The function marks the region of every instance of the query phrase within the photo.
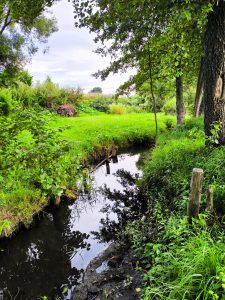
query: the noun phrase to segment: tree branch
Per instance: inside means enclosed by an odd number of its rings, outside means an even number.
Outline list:
[[[0,35],[2,35],[4,31],[7,27],[8,26],[9,26],[12,20],[10,16],[10,9],[8,9],[4,22],[4,23],[1,29],[0,30]]]

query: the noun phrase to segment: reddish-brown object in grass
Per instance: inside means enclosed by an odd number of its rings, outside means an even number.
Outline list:
[[[72,104],[62,104],[64,105],[60,105],[57,109],[57,113],[63,116],[65,116],[72,117],[77,115],[78,114],[76,110]]]

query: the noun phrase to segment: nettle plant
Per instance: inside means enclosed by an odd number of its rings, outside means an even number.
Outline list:
[[[220,121],[216,121],[212,123],[211,126],[210,132],[210,136],[207,136],[206,138],[206,142],[207,140],[210,144],[217,145],[219,144],[219,139],[220,131],[222,127],[222,123]]]

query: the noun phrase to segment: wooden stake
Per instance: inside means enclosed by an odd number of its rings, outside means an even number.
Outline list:
[[[191,184],[190,191],[189,203],[188,204],[187,213],[190,223],[192,218],[197,218],[199,213],[201,197],[202,186],[203,178],[203,174],[204,174],[203,170],[198,168],[194,168],[192,172]]]
[[[206,199],[206,209],[208,212],[212,212],[213,210],[213,191],[212,186],[209,186],[207,190]]]

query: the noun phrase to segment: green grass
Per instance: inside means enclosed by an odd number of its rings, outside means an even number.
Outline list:
[[[204,169],[204,176],[201,209],[201,213],[205,215],[205,195],[208,185],[212,185],[214,194],[214,209],[220,216],[225,214],[225,170],[224,166],[225,156],[225,146],[215,147],[211,145],[205,146],[202,118],[196,119],[189,118],[186,123],[175,130],[161,135],[157,141],[157,145],[151,153],[151,159],[146,166],[141,186],[144,190],[151,214],[152,224],[146,223],[140,233],[136,233],[131,237],[141,261],[147,262],[145,273],[146,283],[143,296],[143,300],[156,299],[180,300],[205,299],[225,299],[225,267],[224,246],[225,238],[223,230],[218,226],[212,228],[207,226],[203,215],[192,226],[188,224],[186,214],[192,169],[197,167]],[[220,222],[224,223],[224,218],[218,218]],[[145,238],[145,232],[152,232]],[[144,243],[140,244],[140,235]]]
[[[147,164],[145,172],[144,184],[144,188],[149,191],[154,197],[163,200],[164,204],[174,209],[179,209],[186,210],[186,204],[189,193],[191,174],[193,168],[202,168],[204,172],[203,195],[203,205],[205,202],[205,194],[208,186],[212,184],[214,191],[214,198],[215,208],[219,211],[225,213],[225,184],[224,180],[225,176],[224,162],[225,158],[225,146],[216,147],[210,146],[206,147],[203,129],[203,122],[202,118],[194,118],[188,120],[184,126],[182,126],[171,132],[161,135],[157,141],[157,147],[152,151],[151,160]]]
[[[225,277],[224,258],[224,244],[225,238],[224,234],[220,229],[215,227],[212,232],[207,227],[203,218],[195,223],[192,227],[188,225],[187,218],[182,218],[172,215],[168,220],[164,220],[165,229],[161,232],[159,244],[148,244],[148,258],[151,256],[152,266],[145,275],[147,285],[144,292],[143,300],[155,299],[166,300],[194,300],[224,299],[225,294],[223,285]]]
[[[59,128],[68,128],[62,132],[62,137],[73,144],[73,148],[70,152],[70,155],[74,156],[79,155],[83,160],[103,147],[111,147],[115,145],[121,147],[125,147],[137,143],[143,143],[154,139],[155,131],[154,115],[150,113],[139,113],[139,114],[111,115],[105,114],[94,116],[84,116],[76,118],[66,118],[56,117],[52,127]],[[159,133],[165,132],[167,122],[174,121],[176,118],[165,116],[159,113],[158,117],[159,127]]]
[[[19,133],[13,138],[12,143],[8,150],[11,157],[15,160],[14,164],[5,171],[0,178],[5,187],[1,190],[0,215],[0,235],[10,235],[16,228],[19,223],[29,224],[34,214],[42,209],[48,202],[48,197],[55,197],[68,190],[76,189],[76,183],[83,170],[88,167],[88,162],[99,159],[109,151],[113,147],[125,147],[137,143],[145,143],[154,139],[155,132],[154,115],[149,113],[129,114],[119,116],[106,114],[96,115],[84,115],[80,117],[71,118],[54,116],[48,125],[51,129],[66,128],[60,134],[59,138],[66,143],[58,142],[66,145],[68,141],[71,146],[62,151],[68,151],[58,157],[57,152],[61,149],[55,150],[55,142],[54,133],[46,133],[46,138],[50,140],[46,143],[42,136],[45,132],[37,136],[41,141],[35,149],[35,153],[31,152],[31,145],[36,142],[32,134],[27,134],[30,128],[36,132],[42,112],[37,117],[33,111],[30,114],[29,128]],[[166,123],[170,124],[174,121],[174,117],[167,117],[161,114],[159,117],[159,132],[166,132]],[[18,154],[18,159],[20,159],[20,154],[25,155],[30,155],[28,161],[22,165],[12,153],[16,150]],[[39,160],[38,151],[42,151],[41,161],[39,165]],[[33,129],[32,124],[35,117],[36,119],[36,124]],[[35,159],[32,163],[32,155],[34,155]],[[28,138],[25,141],[23,135]],[[20,148],[17,148],[17,143]]]

